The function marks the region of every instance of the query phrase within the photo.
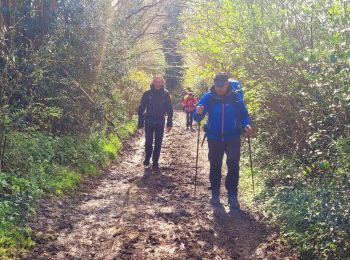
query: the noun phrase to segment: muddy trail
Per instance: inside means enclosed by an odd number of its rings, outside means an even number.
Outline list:
[[[256,220],[242,204],[242,211],[229,212],[224,191],[222,197],[223,207],[214,209],[208,202],[210,197],[208,176],[207,147],[202,148],[200,152],[200,165],[198,179],[197,201],[194,201],[193,196],[196,150],[196,132],[185,131],[183,124],[184,118],[183,113],[176,113],[173,132],[165,135],[160,165],[162,171],[157,174],[143,170],[142,162],[144,138],[141,132],[126,144],[119,163],[111,168],[101,178],[88,181],[79,191],[67,198],[43,201],[35,222],[31,225],[36,234],[36,247],[22,259],[297,259],[291,250],[280,242],[275,231]]]

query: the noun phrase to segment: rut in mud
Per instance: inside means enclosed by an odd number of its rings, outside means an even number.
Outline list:
[[[186,131],[183,126],[184,116],[176,112],[173,132],[165,136],[160,164],[162,173],[156,174],[144,171],[142,164],[144,137],[140,132],[126,145],[120,163],[112,168],[98,180],[92,180],[73,197],[50,202],[46,201],[40,209],[38,217],[32,226],[37,234],[37,247],[22,259],[267,259],[295,259],[296,257],[287,247],[282,245],[274,231],[256,220],[243,205],[242,211],[229,214],[224,191],[221,199],[225,207],[215,210],[209,205],[207,148],[202,148],[200,152],[200,165],[198,182],[197,201],[193,200],[193,185],[195,169],[196,147],[196,132]]]

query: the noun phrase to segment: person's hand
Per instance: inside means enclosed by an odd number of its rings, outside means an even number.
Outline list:
[[[196,111],[199,115],[202,115],[204,111],[204,106],[197,106]]]
[[[172,127],[166,127],[166,133],[170,133],[172,129]]]
[[[253,132],[253,128],[249,125],[244,128],[245,135],[250,137],[251,135],[252,137]]]

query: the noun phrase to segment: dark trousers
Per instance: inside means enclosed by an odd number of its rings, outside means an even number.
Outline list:
[[[189,128],[187,127],[192,127],[193,121],[193,113],[195,112],[191,111],[186,111],[186,127]]]
[[[164,125],[157,126],[153,126],[145,124],[145,140],[146,138],[145,145],[145,151],[146,155],[145,156],[145,162],[149,163],[149,162],[152,156],[153,165],[158,166],[158,163],[160,155],[161,149],[164,133]],[[154,142],[154,149],[153,146],[153,140]]]
[[[223,142],[214,140],[208,140],[209,151],[210,171],[210,177],[209,175],[213,195],[220,193],[221,173],[223,158],[224,154],[226,153],[227,158],[226,162],[228,170],[225,182],[225,186],[228,192],[228,196],[233,196],[238,194],[239,171],[240,151],[240,138]]]

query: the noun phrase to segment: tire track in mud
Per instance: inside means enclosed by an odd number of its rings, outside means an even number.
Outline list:
[[[178,112],[175,116],[173,133],[165,135],[160,163],[161,172],[157,174],[143,170],[142,162],[144,137],[139,134],[127,146],[119,164],[113,167],[98,181],[88,186],[88,190],[74,198],[68,198],[64,201],[48,202],[48,206],[42,207],[33,229],[39,233],[37,247],[23,259],[296,259],[295,255],[286,247],[281,244],[275,232],[256,220],[243,205],[243,211],[229,213],[224,191],[222,201],[225,207],[214,209],[208,203],[210,197],[208,175],[207,148],[200,150],[200,166],[198,176],[197,201],[193,200],[196,147],[196,132],[186,131],[183,126],[184,116]]]

